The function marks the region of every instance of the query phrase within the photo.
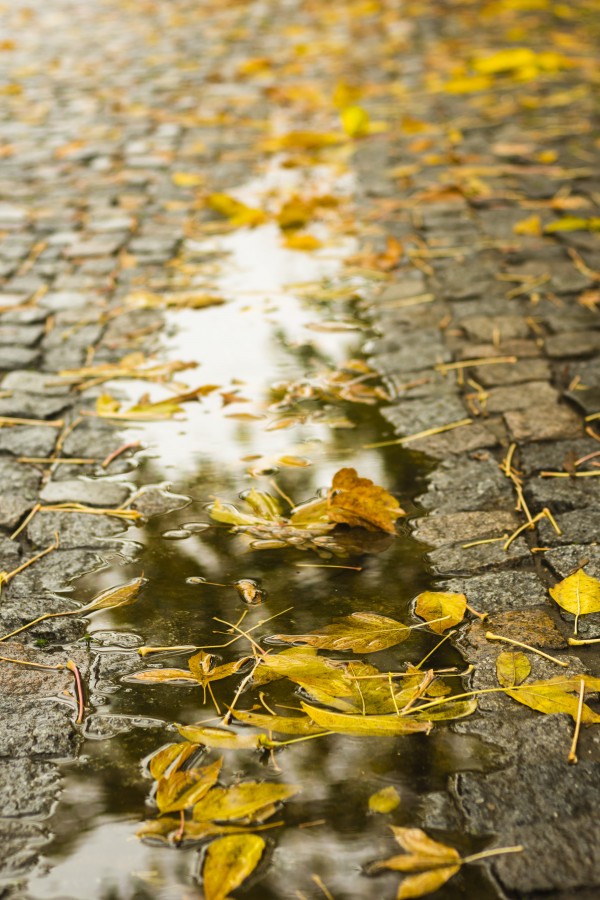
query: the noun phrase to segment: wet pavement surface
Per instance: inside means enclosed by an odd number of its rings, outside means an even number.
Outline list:
[[[497,688],[496,657],[507,646],[485,638],[486,630],[539,648],[567,665],[530,653],[533,678],[599,673],[597,650],[568,644],[575,618],[552,603],[548,588],[578,569],[600,578],[600,237],[599,139],[593,122],[600,18],[593,2],[400,3],[390,0],[339,3],[88,2],[31,0],[4,7],[0,59],[0,546],[1,557],[0,644],[0,896],[8,898],[201,898],[199,851],[138,842],[135,828],[153,812],[143,758],[178,736],[171,723],[207,720],[232,700],[231,682],[215,684],[216,704],[201,705],[196,687],[137,684],[127,679],[143,667],[138,647],[223,644],[214,616],[249,627],[277,615],[258,635],[305,632],[360,609],[415,622],[411,603],[423,589],[464,592],[473,613],[436,657],[436,666],[473,666],[463,690]],[[304,793],[286,805],[286,827],[240,897],[316,897],[357,898],[395,895],[397,874],[370,879],[360,867],[390,851],[389,824],[422,828],[466,853],[518,844],[526,850],[467,868],[439,891],[440,898],[593,898],[600,888],[596,791],[600,777],[600,739],[594,726],[581,730],[576,765],[567,765],[574,724],[566,713],[539,714],[500,693],[481,694],[477,714],[424,735],[393,739],[336,735],[286,748],[269,762],[231,751],[227,775],[299,781]],[[388,487],[408,512],[395,537],[370,533],[360,544],[269,547],[259,533],[249,541],[210,520],[208,505],[216,495],[231,504],[252,487],[305,500],[327,486],[344,465]],[[76,612],[98,592],[143,574],[148,580],[136,605],[83,617]],[[417,631],[406,650],[377,658],[383,671],[421,660],[436,643]],[[400,808],[387,817],[368,814],[368,796],[392,783],[401,794]],[[268,593],[263,605],[249,608],[230,585],[251,577]],[[84,685],[86,714],[79,716],[72,672],[50,668],[72,659]],[[578,638],[600,638],[600,613],[579,619]],[[154,403],[180,397],[181,412],[147,407],[146,393]],[[166,654],[159,665],[184,666],[186,656]],[[64,611],[75,615],[50,617],[21,632],[32,619]]]

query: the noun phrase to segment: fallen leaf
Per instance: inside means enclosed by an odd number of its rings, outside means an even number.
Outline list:
[[[306,714],[322,728],[336,733],[371,736],[391,736],[422,732],[428,733],[431,729],[430,723],[416,721],[408,718],[395,715],[361,715],[347,714],[321,709],[302,702],[302,707]]]
[[[311,234],[292,234],[286,236],[284,240],[284,246],[288,249],[307,252],[319,249],[323,246],[323,242]]]
[[[579,699],[576,695],[581,679],[587,680],[583,675],[576,679],[563,679],[559,678],[546,681],[533,682],[510,689],[506,689],[506,693],[512,698],[534,710],[547,714],[567,713],[576,721],[578,717]],[[600,724],[600,716],[584,703],[582,707],[581,721],[585,724]]]
[[[512,687],[521,684],[529,675],[531,671],[531,664],[526,654],[519,652],[503,651],[498,656],[496,660],[496,673],[499,684],[504,687]]]
[[[409,873],[415,872],[420,874],[410,875],[403,880],[395,897],[403,899],[421,897],[438,889],[459,871],[462,861],[458,853],[454,848],[432,840],[421,829],[392,827],[395,839],[407,853],[376,862],[368,867],[368,872],[374,873],[385,869]]]
[[[577,621],[580,615],[600,612],[600,581],[594,577],[588,576],[581,567],[577,572],[567,577],[549,589],[550,595],[561,608],[575,615],[575,633],[577,633]]]
[[[430,624],[430,628],[436,633],[441,634],[446,630],[458,624],[463,620],[466,609],[466,596],[461,594],[445,592],[427,591],[417,596],[415,610],[416,615],[422,618]],[[444,621],[431,621],[442,619]]]
[[[369,797],[368,806],[371,812],[382,814],[387,814],[391,812],[400,805],[400,796],[394,786],[388,786],[373,794]]]
[[[177,770],[169,775],[161,777],[158,783],[156,798],[156,802],[160,813],[173,812],[184,810],[198,803],[211,789],[218,779],[224,758],[220,758],[208,766],[198,769]]]
[[[513,232],[518,235],[540,236],[542,233],[542,228],[540,216],[536,215],[532,215],[531,217],[522,220],[516,223],[513,227]]]
[[[207,199],[207,206],[211,209],[228,219],[230,224],[234,227],[254,227],[264,224],[267,220],[267,216],[265,212],[259,209],[249,207],[243,203],[224,193],[212,193]]]
[[[262,739],[266,736],[262,735],[239,734],[234,731],[207,725],[193,725],[187,726],[177,725],[178,731],[186,740],[215,749],[259,749],[263,744]]]
[[[370,530],[381,530],[391,533],[395,533],[394,523],[398,517],[405,514],[393,496],[383,488],[375,485],[370,479],[358,477],[355,468],[342,468],[334,476],[328,496],[328,512],[330,520],[337,523],[344,523],[355,526],[364,527]]]
[[[288,717],[264,714],[234,709],[232,714],[236,720],[251,726],[283,734],[304,735],[310,735],[323,733],[323,729],[318,726],[306,716],[300,716]]]
[[[179,768],[186,760],[200,749],[200,745],[187,742],[169,744],[154,754],[149,764],[149,771],[153,778],[158,781],[165,773],[170,768],[175,769]]]
[[[277,634],[276,639],[289,643],[301,643],[315,648],[342,651],[348,650],[365,653],[377,652],[395,645],[407,639],[411,629],[396,620],[373,613],[365,612],[357,612],[321,629],[307,634],[293,635]]]
[[[340,117],[343,130],[350,138],[363,137],[369,133],[370,118],[366,110],[360,106],[356,105],[350,105],[342,108],[340,112]]]
[[[204,183],[206,179],[202,174],[189,172],[177,171],[179,172],[173,172],[171,178],[174,185],[178,187],[188,188],[189,187],[196,187]]]
[[[102,609],[114,609],[132,604],[137,598],[139,591],[143,585],[149,580],[141,576],[130,581],[109,589],[102,592],[80,609],[79,612],[86,613]]]
[[[550,233],[580,231],[585,231],[596,232],[600,231],[600,217],[585,218],[569,217],[564,217],[545,226],[544,233]]]
[[[227,900],[233,890],[240,886],[254,870],[260,861],[265,848],[265,842],[260,836],[252,834],[235,835],[219,838],[211,843],[207,850],[202,871],[203,888],[205,900]]]
[[[177,684],[189,683],[193,684],[197,683],[197,679],[191,675],[189,670],[173,668],[151,668],[126,676],[128,681],[138,681],[144,683],[158,684],[171,683],[179,683]]]
[[[262,810],[272,811],[275,804],[290,798],[300,791],[299,786],[272,782],[243,782],[226,788],[214,788],[199,802],[194,806],[193,817],[196,821],[225,821],[233,819],[241,819],[255,821],[260,818]]]

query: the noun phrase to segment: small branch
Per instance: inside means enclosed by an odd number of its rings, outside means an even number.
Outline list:
[[[65,664],[50,665],[46,665],[23,660],[16,659],[0,656],[0,661],[15,664],[46,670],[61,670],[65,668]]]
[[[568,662],[558,659],[547,654],[542,651],[522,642],[502,636],[493,634],[492,632],[486,632],[485,636],[487,640],[494,641],[499,641],[520,647],[547,659],[552,662],[566,668],[570,665]]]
[[[141,441],[135,440],[124,444],[107,456],[101,463],[102,468],[105,468],[120,455],[130,449],[137,449],[141,447]]]
[[[572,743],[567,760],[568,764],[576,765],[578,761],[576,753],[577,745],[580,732],[582,717],[584,700],[585,686],[585,679],[581,678],[580,683],[580,687],[578,707],[574,734]]]
[[[76,721],[76,724],[82,724],[85,710],[84,705],[83,687],[79,670],[75,663],[70,659],[65,666],[73,673],[75,681],[75,686],[78,709],[78,713]]]
[[[440,434],[461,427],[470,425],[474,422],[472,418],[466,418],[449,424],[435,428],[428,429],[405,437],[393,440],[363,445],[361,449],[375,449],[408,443],[416,440]]]

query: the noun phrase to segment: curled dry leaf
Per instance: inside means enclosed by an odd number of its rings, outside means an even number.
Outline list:
[[[219,838],[210,844],[206,853],[202,872],[204,896],[206,900],[227,900],[233,890],[240,886],[254,870],[260,861],[265,848],[265,842],[260,836],[252,834],[239,834]]]
[[[305,644],[314,648],[343,651],[350,650],[356,652],[368,653],[375,652],[391,647],[407,639],[410,633],[410,628],[393,619],[373,613],[365,612],[357,612],[319,630],[304,635],[276,635],[276,639],[289,643]]]
[[[522,652],[503,651],[498,656],[496,662],[496,673],[498,681],[501,686],[510,688],[521,684],[529,675],[531,671],[531,664],[527,655]]]
[[[330,521],[366,528],[370,530],[381,530],[391,533],[395,532],[394,523],[398,517],[405,514],[394,497],[383,488],[376,485],[369,479],[359,477],[354,468],[343,468],[335,474],[328,497],[328,513]]]
[[[147,583],[147,579],[143,577],[139,577],[130,581],[104,591],[97,596],[78,611],[85,614],[103,609],[113,609],[126,606],[132,604],[137,598],[138,593],[142,586]]]
[[[417,596],[415,610],[416,615],[422,618],[430,624],[430,628],[436,633],[441,634],[446,630],[458,624],[463,620],[466,609],[466,595],[447,592],[427,591]]]

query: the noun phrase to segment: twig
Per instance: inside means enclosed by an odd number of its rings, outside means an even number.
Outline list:
[[[473,418],[466,418],[440,427],[428,429],[405,437],[393,440],[363,445],[361,449],[376,449],[389,446],[405,444],[419,439],[436,435],[461,427],[469,425],[473,423]]]
[[[346,566],[342,565],[324,564],[296,563],[296,567],[324,568],[341,569],[356,571],[362,571],[363,567]]]
[[[502,636],[494,634],[491,632],[486,632],[485,636],[487,640],[494,641],[499,641],[518,646],[545,658],[554,663],[566,668],[570,665],[568,662],[558,659],[547,654],[542,651],[522,642]]]
[[[319,876],[315,874],[311,875],[311,879],[322,892],[326,898],[326,900],[334,900],[333,896]]]
[[[75,686],[78,708],[78,713],[76,721],[76,724],[80,724],[83,722],[84,714],[84,706],[83,687],[79,670],[75,663],[70,659],[65,666],[73,673],[75,681]]]
[[[600,470],[594,471],[571,472],[573,473],[558,471],[542,471],[539,473],[541,477],[575,478],[600,476]]]
[[[502,364],[518,362],[518,357],[514,356],[501,356],[492,358],[488,357],[478,358],[451,363],[440,363],[434,366],[435,370],[445,374],[449,371],[454,370],[458,370],[475,366]]]
[[[50,670],[61,670],[65,668],[65,664],[50,665],[46,665],[23,660],[16,659],[0,656],[0,661],[15,664],[22,665],[39,669]]]
[[[141,441],[135,440],[124,444],[107,456],[101,463],[102,468],[105,468],[120,455],[130,449],[136,449],[141,447]]]
[[[580,732],[582,718],[584,698],[585,688],[585,679],[581,678],[580,683],[580,687],[578,707],[574,734],[572,743],[567,760],[568,764],[575,765],[578,761],[576,753],[578,739]]]
[[[98,458],[79,458],[55,457],[18,457],[16,461],[20,463],[37,464],[55,464],[82,465],[93,464],[100,461]]]
[[[10,537],[10,540],[15,540],[18,535],[23,531],[41,508],[41,504],[37,503],[29,513],[21,524]]]
[[[47,554],[58,548],[59,542],[58,532],[55,532],[55,542],[34,556],[14,570],[9,573],[0,572],[0,585],[7,583],[15,576]]]
[[[31,425],[45,427],[63,428],[64,420],[56,420],[34,419],[0,416],[0,427],[6,426],[23,425]]]

